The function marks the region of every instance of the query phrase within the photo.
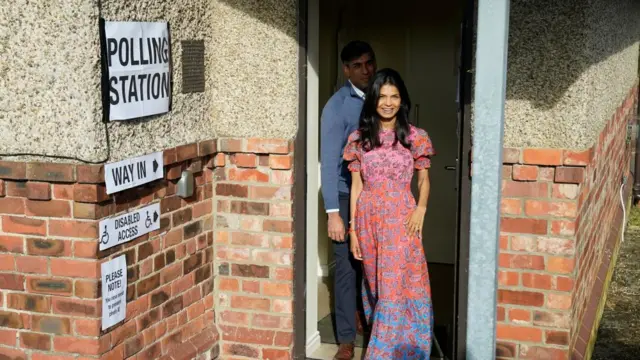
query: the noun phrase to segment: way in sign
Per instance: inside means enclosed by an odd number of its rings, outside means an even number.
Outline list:
[[[105,165],[105,179],[107,194],[110,194],[144,184],[164,177],[163,160],[163,152],[154,153]]]

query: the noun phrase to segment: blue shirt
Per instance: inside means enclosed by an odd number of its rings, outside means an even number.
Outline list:
[[[346,82],[329,100],[323,109],[321,119],[321,147],[320,151],[321,171],[321,184],[325,210],[330,211],[335,211],[339,209],[339,193],[350,193],[351,175],[342,156],[349,135],[358,129],[360,115],[364,101],[350,82]]]

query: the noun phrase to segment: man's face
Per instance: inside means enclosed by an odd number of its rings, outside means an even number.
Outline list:
[[[365,54],[360,57],[349,62],[343,65],[344,76],[349,79],[356,87],[364,91],[368,86],[370,78],[372,77],[376,70],[376,63],[370,54]]]

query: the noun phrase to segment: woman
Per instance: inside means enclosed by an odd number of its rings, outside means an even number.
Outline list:
[[[399,74],[392,69],[382,69],[375,75],[366,95],[360,119],[359,129],[350,135],[344,153],[344,157],[352,174],[351,207],[351,250],[355,258],[363,261],[366,282],[362,293],[368,323],[372,325],[371,336],[366,353],[365,359],[377,360],[408,359],[430,359],[433,319],[429,278],[421,238],[423,222],[425,216],[430,188],[428,170],[434,150],[426,132],[409,124],[410,101],[407,90]],[[418,176],[419,194],[417,205],[411,191],[411,182],[415,172]]]

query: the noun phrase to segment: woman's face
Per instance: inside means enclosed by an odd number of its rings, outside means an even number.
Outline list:
[[[401,104],[401,98],[398,90],[395,85],[391,85],[386,84],[381,87],[380,92],[380,96],[378,100],[377,108],[377,112],[383,121],[386,120],[393,120],[396,116],[400,108]]]

